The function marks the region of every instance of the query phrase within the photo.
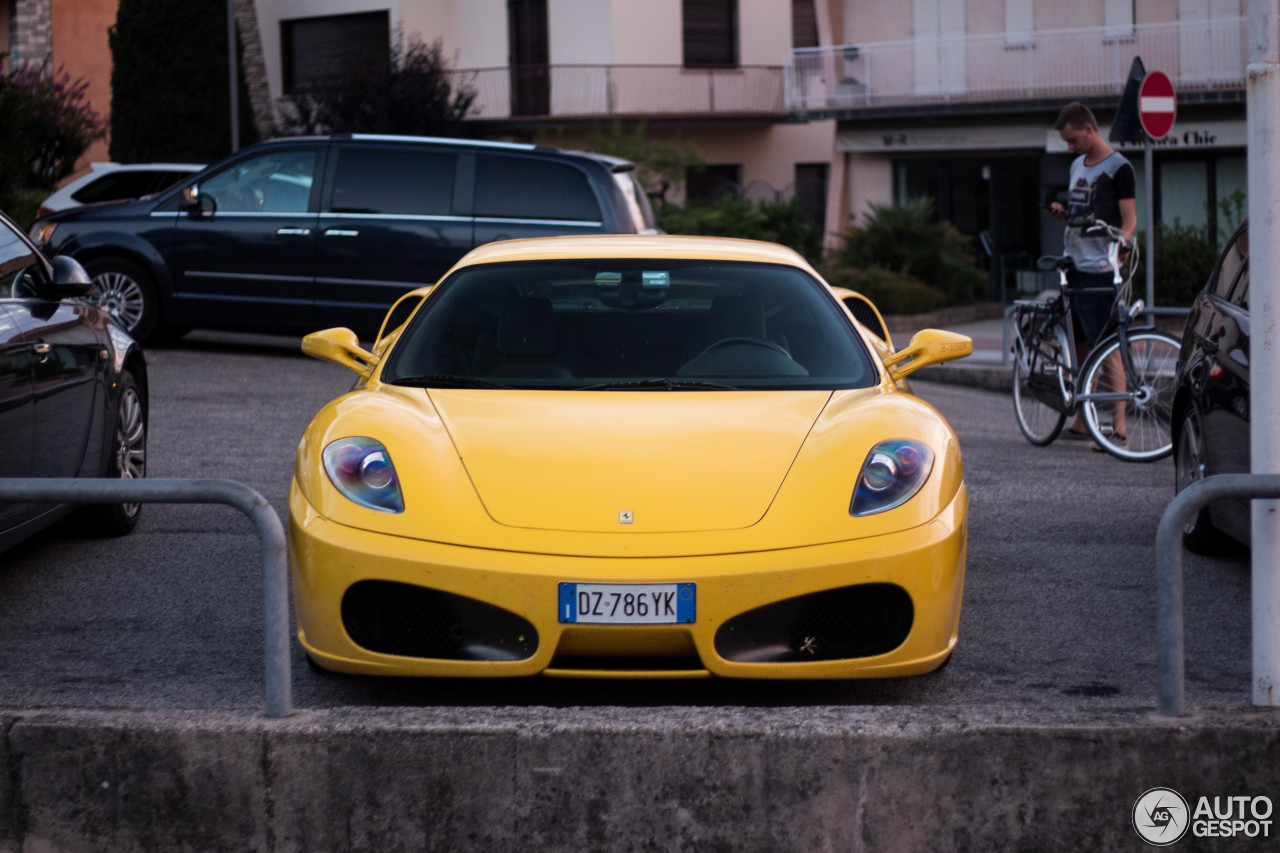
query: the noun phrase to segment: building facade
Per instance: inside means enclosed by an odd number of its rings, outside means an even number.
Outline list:
[[[871,204],[925,196],[935,199],[940,213],[970,235],[984,235],[995,268],[1011,273],[1038,255],[1060,252],[1062,226],[1039,211],[1065,188],[1071,156],[1051,126],[1061,105],[1076,99],[1091,106],[1107,136],[1136,56],[1147,71],[1162,70],[1174,81],[1178,115],[1171,134],[1151,147],[1154,221],[1208,227],[1221,242],[1242,213],[1245,188],[1247,9],[1243,0],[914,0],[893,5],[898,14],[887,14],[885,0],[828,0],[834,44],[794,50],[788,68],[787,109],[796,117],[838,121],[832,172],[848,176],[844,192],[855,218]],[[1139,223],[1146,222],[1145,146],[1117,145],[1133,161],[1138,180]]]
[[[457,83],[477,93],[470,121],[474,133],[493,138],[541,141],[570,148],[586,147],[594,134],[643,124],[647,139],[697,145],[708,167],[687,183],[690,194],[710,194],[730,188],[751,198],[787,198],[799,194],[828,232],[840,228],[848,211],[828,205],[829,168],[835,141],[835,119],[794,122],[784,102],[785,68],[795,43],[795,4],[810,11],[800,20],[811,44],[819,44],[813,2],[796,4],[769,0],[464,0],[255,0],[263,55],[271,96],[283,109],[292,91],[346,63],[379,56],[379,40],[389,32],[403,44],[439,42]],[[681,189],[667,199],[681,201]]]
[[[830,237],[864,216],[871,205],[925,197],[990,255],[994,292],[1005,293],[1018,268],[1061,247],[1061,226],[1039,212],[1064,187],[1070,158],[1051,125],[1062,104],[1079,99],[1093,108],[1107,134],[1135,58],[1170,75],[1178,92],[1178,116],[1171,135],[1151,148],[1153,215],[1157,221],[1209,226],[1224,240],[1245,192],[1246,0],[789,0],[326,0],[233,0],[258,131],[268,137],[295,93],[318,79],[368,62],[386,62],[393,44],[439,43],[455,82],[477,93],[469,123],[474,135],[586,148],[598,132],[642,125],[648,139],[697,145],[708,168],[687,182],[689,196],[704,196],[729,188],[752,199],[800,197]],[[89,101],[101,113],[110,105],[110,56],[106,38],[119,0],[9,0],[0,35],[15,62],[44,58],[90,81]],[[1122,145],[1137,171],[1139,220],[1146,222],[1146,152],[1142,145]],[[105,142],[87,159],[105,159]]]

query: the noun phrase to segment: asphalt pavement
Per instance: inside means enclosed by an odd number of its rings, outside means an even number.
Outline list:
[[[135,535],[107,542],[80,538],[65,526],[6,553],[0,588],[0,732],[0,850],[267,850],[718,849],[740,851],[1145,849],[1132,824],[1136,799],[1157,785],[1191,797],[1279,796],[1277,712],[1249,703],[1248,561],[1194,558],[1187,565],[1189,718],[1158,718],[1155,711],[1154,526],[1173,493],[1170,461],[1129,466],[1076,442],[1030,447],[1013,421],[1001,318],[932,318],[920,323],[971,336],[973,356],[916,373],[915,391],[945,414],[961,437],[971,498],[968,565],[960,647],[947,669],[914,679],[826,683],[486,681],[345,678],[311,672],[293,649],[295,714],[281,721],[262,717],[261,609],[256,540],[225,507],[151,507]],[[173,347],[152,349],[154,476],[229,476],[258,490],[283,514],[293,448],[311,411],[351,385],[348,371],[301,357],[294,339],[197,332]],[[1267,838],[1186,838],[1183,849],[1253,850],[1274,842]],[[892,331],[900,347],[915,329]]]

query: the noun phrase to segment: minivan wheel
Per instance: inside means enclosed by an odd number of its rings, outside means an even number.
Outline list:
[[[93,289],[86,295],[85,299],[108,313],[133,337],[141,343],[155,330],[159,317],[159,304],[155,286],[150,276],[140,265],[126,259],[106,257],[90,260],[84,266],[93,283]]]

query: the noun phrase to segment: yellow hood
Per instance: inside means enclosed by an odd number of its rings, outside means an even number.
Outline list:
[[[765,515],[831,392],[494,392],[432,390],[430,395],[485,509],[496,522],[512,527],[577,532],[671,533],[738,529],[752,526]]]

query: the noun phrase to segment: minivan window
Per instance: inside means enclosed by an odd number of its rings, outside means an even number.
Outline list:
[[[456,163],[454,154],[406,151],[363,149],[346,149],[339,153],[331,207],[331,211],[343,213],[397,215],[448,215],[452,213]]]
[[[643,186],[632,171],[613,173],[614,181],[621,193],[632,218],[636,233],[647,234],[659,233],[656,217]]]
[[[200,192],[216,200],[218,213],[307,213],[317,154],[312,150],[276,150],[243,160],[216,174],[200,184]]]
[[[475,215],[479,217],[600,222],[602,218],[599,205],[585,175],[571,166],[540,159],[508,156],[481,155],[478,159],[478,172],[476,182]]]

